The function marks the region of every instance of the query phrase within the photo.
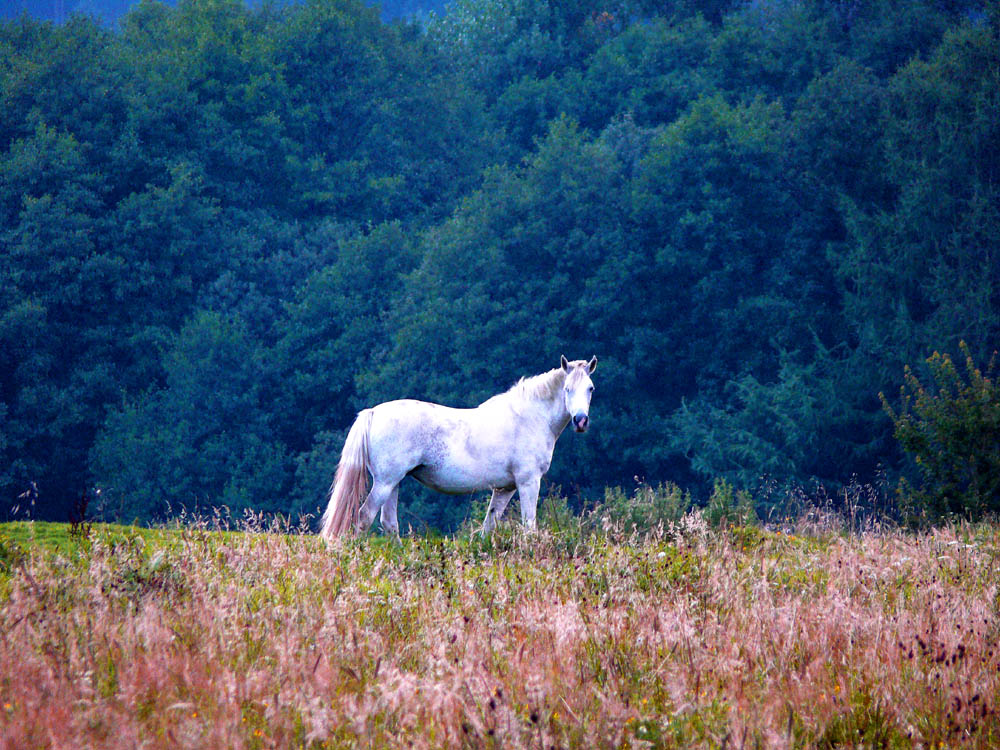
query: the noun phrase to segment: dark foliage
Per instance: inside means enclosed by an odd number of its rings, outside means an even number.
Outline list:
[[[54,24],[22,16],[0,23],[0,490],[9,512],[30,492],[37,517],[67,518],[84,487],[102,488],[90,512],[147,522],[188,507],[311,513],[319,507],[356,410],[380,400],[410,396],[469,406],[568,355],[602,360],[591,434],[562,439],[549,477],[577,506],[624,482],[679,483],[703,503],[719,485],[747,491],[763,512],[786,488],[819,487],[832,498],[844,483],[874,476],[879,465],[909,472],[876,394],[897,388],[904,366],[967,341],[970,355],[983,360],[1000,338],[1000,19],[992,5],[973,2],[581,2],[463,0],[382,4],[383,15],[418,14],[421,23],[387,23],[359,0],[245,4],[239,0],[143,1],[109,25],[70,12],[123,14],[125,3],[66,4]],[[404,489],[402,523],[453,528],[470,505],[424,494]]]

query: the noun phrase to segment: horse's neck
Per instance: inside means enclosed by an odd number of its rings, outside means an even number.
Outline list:
[[[549,426],[555,440],[557,439],[568,424],[571,416],[567,413],[560,394],[558,401],[550,405]]]
[[[563,400],[563,388],[565,381],[565,372],[560,368],[527,380],[523,382],[514,397],[520,399],[526,408],[536,412],[548,426],[552,433],[553,439],[557,438],[569,423],[569,416],[566,412]]]

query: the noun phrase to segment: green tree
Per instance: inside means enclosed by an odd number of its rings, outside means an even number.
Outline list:
[[[646,11],[646,3],[627,0],[586,0],[574,3],[554,3],[542,0],[457,0],[450,5],[448,13],[434,18],[428,29],[430,39],[463,79],[481,96],[501,140],[498,151],[505,161],[514,163],[531,151],[535,139],[545,139],[549,121],[578,109],[573,97],[579,94],[579,76],[589,57],[629,26],[638,15]]]
[[[840,441],[834,440],[837,421],[835,414],[841,404],[835,383],[820,364],[832,359],[827,355],[805,365],[788,353],[781,352],[777,374],[764,381],[749,373],[730,380],[724,386],[722,398],[698,396],[682,405],[672,416],[670,446],[690,459],[691,469],[705,484],[721,478],[740,488],[756,490],[766,483],[782,490],[816,477],[834,484],[840,478],[837,474],[846,464],[858,468],[857,462],[846,461],[850,453]]]
[[[166,381],[163,388],[154,388],[110,411],[91,454],[91,467],[109,513],[124,519],[146,522],[163,519],[178,509],[224,505],[237,514],[248,508],[271,511],[288,510],[284,497],[289,487],[291,466],[285,448],[276,440],[270,425],[271,419],[260,400],[266,374],[262,358],[240,322],[214,313],[199,313],[183,327],[165,357]]]
[[[672,359],[695,367],[672,376],[683,382],[722,383],[737,374],[769,370],[774,346],[795,349],[808,331],[805,321],[789,320],[778,285],[790,271],[785,249],[787,232],[795,206],[782,174],[785,120],[781,107],[758,100],[747,106],[732,107],[719,97],[700,100],[652,142],[635,178],[632,209],[640,244],[646,257],[627,284],[645,297],[645,313],[671,344]],[[675,405],[686,388],[664,388],[674,394]]]
[[[281,103],[294,148],[287,156],[284,166],[291,181],[287,195],[298,213],[369,222],[416,217],[439,201],[447,205],[470,183],[485,153],[479,139],[481,126],[475,100],[413,26],[381,24],[376,11],[357,2],[341,1],[311,2],[290,11],[287,20],[274,30],[274,62],[287,91]]]
[[[14,140],[32,137],[39,124],[72,136],[97,163],[104,163],[117,136],[119,123],[126,105],[122,91],[123,69],[119,60],[108,51],[115,45],[112,33],[83,16],[74,16],[59,26],[23,18],[15,23],[0,23],[0,149],[6,149]]]
[[[854,60],[872,69],[879,76],[890,76],[903,66],[934,49],[947,29],[971,15],[982,13],[982,4],[976,2],[920,0],[903,2],[899,0],[876,0],[863,3],[843,3],[837,19],[845,32],[847,52]]]
[[[816,3],[777,2],[773,3],[748,3],[741,9],[727,15],[718,34],[713,39],[710,52],[710,65],[720,80],[721,88],[739,100],[749,101],[758,96],[781,100],[787,104],[793,101],[814,77],[831,69],[836,49],[834,41],[833,18]]]
[[[0,354],[5,362],[0,377],[0,402],[7,404],[6,450],[2,459],[8,467],[3,490],[11,498],[35,481],[48,500],[65,507],[82,488],[86,449],[102,404],[113,390],[107,353],[113,345],[101,323],[109,301],[101,288],[107,266],[96,245],[104,228],[100,217],[102,185],[100,177],[90,172],[81,145],[74,137],[39,124],[31,137],[17,139],[0,159],[0,171],[4,176],[0,190],[0,285],[5,289],[0,305]],[[75,481],[61,481],[53,466],[62,466]]]
[[[954,514],[975,518],[1000,512],[1000,389],[996,377],[996,351],[985,375],[976,365],[969,347],[962,341],[960,347],[964,356],[964,373],[960,372],[948,354],[934,353],[926,362],[932,383],[925,386],[908,366],[905,370],[898,413],[880,393],[883,406],[893,423],[895,437],[914,461],[921,485],[914,489],[906,479],[901,480],[900,493],[920,512],[935,520]]]
[[[628,115],[641,126],[649,127],[673,122],[697,97],[711,93],[717,88],[716,71],[707,64],[714,34],[711,25],[700,16],[677,22],[664,18],[651,19],[649,23],[634,24],[599,47],[580,71],[567,74],[565,110],[594,132],[601,131],[616,118]]]
[[[886,86],[867,68],[848,58],[840,59],[828,72],[813,78],[797,100],[791,116],[791,159],[802,188],[815,196],[811,204],[829,215],[820,227],[826,241],[842,241],[844,236],[843,221],[839,219],[839,201],[845,196],[858,203],[883,205],[891,195],[884,171],[888,143],[881,136],[885,122]]]
[[[856,336],[859,350],[872,369],[872,381],[883,388],[904,365],[939,347],[954,346],[960,338],[973,343],[974,352],[1000,335],[1000,298],[996,281],[1000,276],[997,238],[1000,234],[1000,129],[1000,38],[994,28],[966,25],[951,31],[929,61],[913,61],[893,78],[888,92],[885,128],[885,173],[894,199],[869,206],[850,198],[844,200],[847,241],[831,247],[831,259],[845,296],[844,309]]]

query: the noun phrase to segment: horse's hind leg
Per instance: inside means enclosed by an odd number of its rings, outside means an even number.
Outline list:
[[[491,534],[502,515],[506,507],[516,490],[514,489],[494,489],[492,495],[483,525],[482,532],[483,536]]]
[[[399,529],[397,515],[398,484],[391,492],[381,509],[380,522],[383,528],[387,533],[391,533],[398,537]]]
[[[357,531],[367,530],[371,525],[376,515],[391,498],[393,503],[392,517],[395,521],[395,500],[398,483],[381,482],[376,480],[365,502],[359,510],[357,525]]]

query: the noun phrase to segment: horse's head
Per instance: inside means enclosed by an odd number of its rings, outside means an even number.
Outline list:
[[[569,361],[562,355],[560,364],[566,375],[563,392],[564,405],[575,430],[580,433],[586,431],[589,425],[589,409],[594,386],[590,376],[595,370],[597,365],[597,359],[595,355],[589,362],[584,360]]]

